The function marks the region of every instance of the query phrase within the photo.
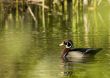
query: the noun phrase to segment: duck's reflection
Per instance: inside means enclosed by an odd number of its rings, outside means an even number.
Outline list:
[[[82,67],[85,65],[91,63],[96,60],[94,60],[94,57],[91,58],[86,58],[82,60],[79,60],[71,61],[67,59],[65,60],[63,60],[63,66],[62,66],[64,70],[63,72],[63,76],[65,76],[70,77],[70,76],[74,77],[76,72],[76,71],[84,69],[82,70],[84,70],[86,69]]]
[[[66,76],[72,76],[73,74],[73,63],[71,62],[68,62],[64,63],[64,64],[63,68],[64,66],[64,70],[63,75]]]

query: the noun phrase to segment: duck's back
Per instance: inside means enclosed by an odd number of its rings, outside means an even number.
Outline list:
[[[78,51],[86,55],[86,54],[93,55],[94,55],[101,50],[103,49],[101,48],[75,48],[70,50],[71,51]]]

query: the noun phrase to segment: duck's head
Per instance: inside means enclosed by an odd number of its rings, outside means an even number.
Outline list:
[[[59,46],[65,46],[65,48],[72,48],[73,47],[73,43],[72,40],[67,40],[63,41],[60,45],[59,43]]]

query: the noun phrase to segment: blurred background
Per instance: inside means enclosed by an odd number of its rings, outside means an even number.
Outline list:
[[[110,0],[0,0],[0,78],[109,78],[110,76]],[[88,47],[97,48],[103,48],[103,50],[98,53],[95,57],[95,59],[89,62],[85,63],[62,63],[60,56],[62,49],[62,48],[58,46],[61,42],[66,39],[72,39],[74,42],[74,46],[76,47],[80,47],[84,48],[85,47],[90,48]]]

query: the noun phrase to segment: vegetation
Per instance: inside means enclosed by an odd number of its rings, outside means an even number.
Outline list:
[[[3,78],[33,78],[37,76],[36,78],[60,78],[61,73],[59,72],[64,72],[64,74],[66,74],[71,78],[75,77],[76,78],[80,77],[84,78],[88,77],[89,78],[105,78],[103,77],[109,78],[110,76],[109,69],[109,62],[108,64],[110,53],[109,55],[110,41],[110,36],[109,38],[110,32],[110,17],[110,11],[108,5],[105,6],[103,2],[107,2],[105,3],[108,4],[110,0],[0,0],[0,54],[1,52],[0,59],[1,59],[0,66],[1,68],[0,73],[0,77]],[[62,69],[58,68],[56,68],[61,66],[58,61],[60,61],[60,50],[58,44],[64,39],[68,39],[66,38],[72,39],[74,42],[75,47],[101,47],[105,49],[101,54],[101,52],[96,56],[97,58],[94,63],[94,65],[92,62],[90,66],[88,63],[86,67],[85,64],[81,70],[80,67],[72,67],[76,69],[74,70],[70,70],[72,66],[70,65],[72,64],[66,66]],[[70,69],[67,67],[71,66]],[[58,75],[58,77],[55,76]]]
[[[35,26],[33,27],[37,28],[39,24],[39,22],[41,26],[42,24],[42,26],[45,31],[46,21],[47,16],[51,15],[52,17],[52,15],[59,16],[63,16],[63,20],[69,22],[67,21],[71,22],[71,18],[73,15],[77,15],[77,16],[81,13],[85,11],[83,10],[89,10],[87,9],[91,10],[95,9],[99,4],[100,6],[100,4],[102,0],[1,0],[0,3],[1,12],[0,10],[1,14],[0,12],[0,19],[1,27],[5,27],[3,26],[5,25],[7,20],[10,16],[11,14],[11,18],[9,19],[17,19],[13,21],[16,22],[17,22],[23,19],[28,19],[27,18],[26,15],[29,15],[30,19],[33,20],[34,20],[34,24]],[[79,18],[80,19],[78,16],[77,18],[77,22]],[[40,22],[38,21],[41,21],[41,24]],[[21,17],[22,19],[20,19]]]

